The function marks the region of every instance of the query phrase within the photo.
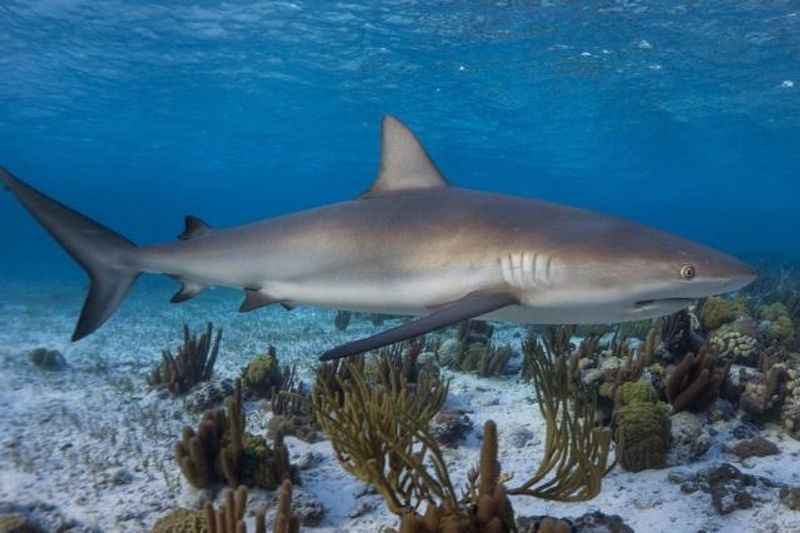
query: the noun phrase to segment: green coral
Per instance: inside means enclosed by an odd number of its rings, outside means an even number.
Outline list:
[[[33,523],[31,521],[28,517],[20,513],[13,513],[9,514],[4,514],[0,515],[0,533],[41,533],[43,530]]]
[[[201,511],[195,511],[179,508],[158,520],[154,525],[151,533],[246,533],[248,529],[245,523],[245,515],[248,504],[248,493],[246,487],[240,486],[235,491],[227,490],[224,494],[218,510],[208,501]],[[300,530],[296,528],[278,527],[284,525],[280,521],[283,514],[290,513],[291,499],[291,485],[288,481],[283,484],[281,495],[281,505],[273,531],[277,533],[296,533]],[[255,528],[254,533],[266,533],[265,510],[254,512],[255,520]],[[289,525],[297,525],[296,520]]]
[[[251,360],[242,372],[242,380],[245,387],[259,397],[264,398],[271,398],[274,392],[280,389],[284,380],[284,373],[280,366],[274,347],[270,346],[267,353],[258,356]]]
[[[615,437],[618,447],[618,458],[622,467],[633,472],[651,468],[664,468],[670,439],[670,408],[662,402],[658,402],[656,392],[648,382],[640,381],[621,385],[617,393],[617,406],[615,412]]]
[[[738,313],[742,311],[742,304],[736,300],[732,300],[720,297],[712,296],[705,300],[702,310],[702,322],[703,328],[707,331],[712,331],[717,329],[726,324],[735,320]]]
[[[178,508],[157,520],[152,529],[152,533],[209,533],[208,524],[205,513],[201,511],[192,511],[182,508]]]
[[[645,381],[625,382],[616,390],[618,395],[617,400],[621,406],[637,403],[651,403],[657,401],[657,394],[652,385]]]
[[[289,462],[289,455],[281,434],[276,435],[271,448],[263,437],[249,434],[245,434],[244,441],[244,447],[240,460],[240,470],[243,484],[250,487],[258,487],[270,490],[277,489],[286,478],[296,483],[298,482],[296,470]]]
[[[760,318],[769,321],[765,331],[767,338],[771,341],[788,347],[792,345],[795,335],[795,327],[791,317],[787,308],[784,304],[778,302],[770,305],[761,306],[758,311]]]
[[[759,317],[766,320],[775,321],[781,317],[789,315],[788,310],[784,304],[779,302],[773,303],[774,304],[760,306],[758,310]]]

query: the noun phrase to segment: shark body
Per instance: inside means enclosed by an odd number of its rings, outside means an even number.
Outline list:
[[[381,169],[371,188],[357,199],[226,229],[214,229],[196,217],[186,217],[186,229],[175,242],[139,247],[105,227],[42,194],[0,167],[0,180],[90,275],[91,286],[72,340],[77,340],[96,330],[111,316],[140,272],[168,274],[183,284],[171,301],[178,303],[193,298],[209,285],[243,288],[246,296],[239,311],[248,312],[270,304],[305,304],[349,310],[421,316],[396,328],[329,350],[322,359],[343,357],[409,338],[469,318],[478,317],[522,323],[604,323],[649,318],[677,311],[700,297],[741,289],[756,277],[751,268],[727,254],[630,221],[544,201],[456,188],[448,184],[411,131],[391,116],[382,123]]]

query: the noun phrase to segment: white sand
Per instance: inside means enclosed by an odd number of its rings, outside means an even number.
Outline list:
[[[171,456],[182,425],[195,424],[198,418],[186,415],[181,403],[147,391],[144,375],[159,360],[161,348],[179,344],[181,324],[187,320],[195,330],[209,320],[225,329],[216,375],[233,378],[250,358],[274,343],[283,363],[299,362],[306,380],[322,349],[375,330],[370,323],[355,319],[345,334],[334,331],[333,312],[301,308],[289,313],[275,307],[240,316],[236,311],[239,295],[228,291],[214,290],[178,307],[167,303],[174,285],[159,281],[138,285],[119,313],[97,333],[74,345],[68,341],[83,298],[83,286],[50,287],[15,285],[4,281],[0,306],[0,490],[0,501],[26,505],[41,501],[56,506],[62,515],[102,531],[147,531],[156,519],[173,507],[200,501],[196,491],[188,490]],[[617,468],[605,479],[602,494],[590,502],[575,504],[553,503],[518,497],[512,501],[518,516],[542,514],[572,517],[594,510],[621,515],[628,525],[641,532],[692,532],[699,531],[800,532],[800,514],[780,504],[775,494],[753,508],[718,517],[706,493],[682,494],[678,485],[666,480],[670,469],[631,474]],[[542,451],[543,422],[532,400],[532,388],[513,377],[489,380],[450,372],[453,379],[448,404],[469,410],[476,429],[460,448],[445,452],[454,482],[460,487],[477,458],[480,427],[486,419],[495,419],[500,430],[501,464],[519,482],[534,470]],[[301,472],[302,483],[296,498],[321,502],[327,510],[321,526],[303,531],[373,532],[396,523],[377,495],[339,468],[328,442],[309,445],[291,437],[286,439],[292,455],[298,461],[314,452],[319,463]],[[800,485],[800,444],[770,427],[765,435],[780,446],[781,455],[748,460],[742,470],[792,485]],[[40,346],[61,350],[70,366],[62,372],[44,372],[30,365],[23,353]],[[736,459],[720,452],[733,423],[717,424],[714,445],[701,462],[677,468],[685,472]],[[250,431],[263,431],[263,408],[255,403],[248,404]],[[509,437],[518,428],[528,428],[535,436],[524,448],[514,448]],[[253,490],[254,506],[273,502],[271,494]],[[517,328],[503,327],[497,334],[518,343]]]

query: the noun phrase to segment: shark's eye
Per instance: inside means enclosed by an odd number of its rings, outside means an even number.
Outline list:
[[[693,279],[696,275],[696,268],[692,265],[686,264],[681,267],[680,274],[683,279],[688,280]]]

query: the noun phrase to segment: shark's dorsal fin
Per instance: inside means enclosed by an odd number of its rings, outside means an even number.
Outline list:
[[[395,117],[388,115],[383,120],[381,126],[381,160],[377,178],[369,189],[362,197],[368,197],[389,192],[418,189],[437,189],[447,187],[447,182],[428,155],[422,145],[413,133],[401,122]]]
[[[213,228],[199,218],[188,214],[185,218],[185,227],[184,232],[179,235],[178,239],[183,240],[187,240],[199,237],[208,234]]]

